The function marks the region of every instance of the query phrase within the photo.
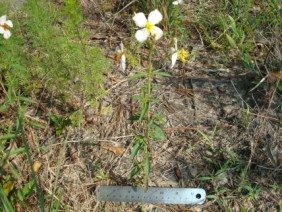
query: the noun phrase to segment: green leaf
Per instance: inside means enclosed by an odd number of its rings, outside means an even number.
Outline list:
[[[147,112],[149,107],[149,104],[150,103],[146,102],[142,104],[143,108],[142,106],[142,111],[140,117],[139,116],[139,121],[143,120],[144,117]]]
[[[211,177],[199,177],[198,179],[202,181],[212,180],[211,179],[213,178]]]
[[[138,73],[128,78],[127,80],[131,80],[139,78],[144,77],[148,74],[144,72],[140,72],[142,73]]]
[[[240,41],[240,45],[242,45],[245,40],[245,33],[243,31]]]
[[[217,165],[215,161],[214,162],[211,158],[205,157],[204,158],[205,160],[212,164],[213,164]]]
[[[18,71],[26,71],[28,70],[24,67],[18,64],[12,64],[8,67],[11,69],[14,69]]]
[[[0,187],[0,201],[2,204],[0,205],[3,205],[4,209],[4,211],[10,211],[8,212],[12,211],[11,212],[15,211],[12,206],[7,197],[2,189],[1,185]]]
[[[53,206],[53,210],[51,211],[59,211],[59,208],[61,204],[63,196],[62,192],[61,194],[59,194],[58,200],[57,198]],[[66,209],[65,211],[67,211]]]
[[[236,43],[232,37],[227,34],[226,33],[226,37],[231,47],[236,48]]]
[[[19,155],[17,154],[24,152],[25,150],[23,146],[22,148],[18,148],[11,150],[9,150],[9,156]]]
[[[20,96],[19,95],[18,100],[29,103],[34,104],[38,103],[37,102],[31,99],[24,97]]]
[[[50,117],[50,118],[55,124],[59,124],[61,122],[61,118],[59,118],[54,114],[53,113]]]
[[[134,168],[131,172],[129,177],[130,179],[136,175],[141,169],[141,168],[139,165],[135,167]]]
[[[6,196],[8,196],[11,191],[13,190],[14,186],[15,183],[12,181],[7,181],[7,182],[3,184],[3,191]]]
[[[157,75],[166,77],[170,77],[172,76],[168,73],[164,72],[153,71],[155,72],[152,72],[152,75]]]
[[[16,138],[16,134],[5,134],[7,135],[0,136],[0,141],[3,140],[11,139]]]
[[[157,124],[154,122],[153,121],[152,125],[154,128],[154,133],[153,138],[156,139],[160,140],[164,140],[166,139],[166,135],[162,128]]]
[[[210,199],[218,199],[218,196],[214,195],[207,195],[206,197]]]
[[[46,126],[38,122],[34,121],[30,121],[27,123],[31,126],[32,126],[44,129],[45,127]]]
[[[211,142],[212,142],[212,139],[209,138],[208,135],[207,135],[203,132],[201,130],[197,130],[197,132],[201,134],[201,135],[206,141]]]
[[[231,23],[230,26],[234,34],[238,35],[237,28],[236,27],[236,23],[234,19],[233,20],[233,16],[232,18],[229,14],[228,17]]]
[[[139,120],[140,116],[132,116],[127,120],[135,121]]]
[[[135,157],[139,150],[141,146],[142,141],[138,140],[136,144],[134,146],[130,156],[130,159],[133,159]]]
[[[22,190],[24,198],[25,197],[26,197],[32,194],[33,190],[34,190],[35,184],[34,180],[29,181],[31,182],[26,183]]]
[[[17,196],[20,201],[23,201],[24,199],[23,195],[21,191],[22,190],[18,190],[17,192]]]

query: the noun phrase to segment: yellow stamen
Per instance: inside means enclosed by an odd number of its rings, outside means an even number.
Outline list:
[[[9,30],[10,28],[10,26],[5,23],[2,25],[1,25],[5,30]]]
[[[186,62],[187,60],[185,59],[189,56],[189,52],[185,51],[182,47],[181,51],[178,51],[178,56],[181,58],[182,62]]]
[[[154,24],[148,21],[146,25],[146,27],[149,33],[151,34],[152,32],[152,30],[154,26]]]

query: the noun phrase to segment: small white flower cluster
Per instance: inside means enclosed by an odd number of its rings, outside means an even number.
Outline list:
[[[5,15],[4,15],[0,17],[0,34],[3,34],[3,37],[6,39],[10,38],[11,35],[10,28],[14,27],[13,26],[13,24],[11,20],[7,20],[7,16]]]

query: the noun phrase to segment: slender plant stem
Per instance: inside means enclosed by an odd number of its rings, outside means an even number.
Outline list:
[[[148,83],[147,88],[148,88],[147,93],[147,101],[148,105],[147,116],[147,120],[149,123],[150,119],[150,104],[151,92],[152,88],[151,84],[152,66],[152,57],[154,42],[153,40],[151,44],[150,43],[149,59],[149,63],[147,79]],[[146,133],[146,137],[148,137],[148,134],[147,135]],[[147,129],[147,134],[148,132],[148,131]]]
[[[144,149],[144,166],[145,172],[144,181],[144,185],[145,185],[144,189],[146,192],[148,188],[148,184],[150,169],[150,144],[149,132],[150,114],[150,104],[152,85],[151,86],[152,77],[152,72],[153,68],[152,63],[152,56],[154,48],[154,41],[153,41],[150,43],[149,58],[148,64],[149,62],[147,77],[147,84],[148,82],[147,89],[146,102],[148,106],[147,108],[146,115],[146,120],[145,137],[146,143]]]

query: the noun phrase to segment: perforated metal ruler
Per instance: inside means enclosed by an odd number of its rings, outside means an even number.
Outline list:
[[[124,186],[98,186],[96,189],[96,196],[98,201],[126,202],[140,202],[145,203],[168,204],[203,204],[206,198],[206,193],[204,189],[198,188],[169,188],[149,187],[146,193],[142,187]]]

